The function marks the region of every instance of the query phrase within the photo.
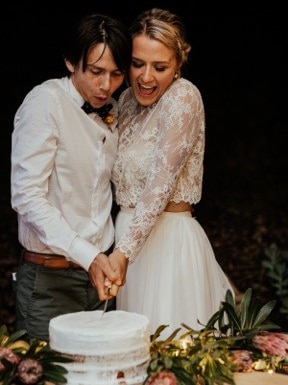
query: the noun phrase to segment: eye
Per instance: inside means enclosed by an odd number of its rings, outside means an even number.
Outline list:
[[[143,65],[143,63],[139,61],[133,60],[132,61],[131,65],[136,68],[141,68]]]
[[[87,68],[92,74],[98,76],[96,75],[100,75],[103,71],[102,69],[91,65],[87,66]]]
[[[102,71],[93,69],[90,69],[90,71],[92,74],[97,76],[101,74]]]
[[[115,77],[119,77],[124,76],[124,73],[122,71],[118,70],[113,72],[112,72],[111,76]]]

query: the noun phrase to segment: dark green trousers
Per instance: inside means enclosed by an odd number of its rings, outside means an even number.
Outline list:
[[[30,338],[36,338],[42,340],[49,340],[49,325],[50,319],[56,316],[68,313],[83,311],[101,310],[104,306],[104,302],[99,300],[97,292],[91,284],[87,272],[81,269],[51,269],[28,263],[18,265],[17,278],[15,285],[16,328],[16,330],[25,329]],[[115,299],[109,300],[108,310],[115,310]]]

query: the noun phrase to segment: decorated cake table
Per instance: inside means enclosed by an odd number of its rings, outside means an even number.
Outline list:
[[[196,331],[183,324],[182,328],[176,329],[170,337],[162,339],[161,334],[167,325],[161,325],[151,334],[149,321],[144,315],[119,311],[111,311],[106,313],[102,311],[82,312],[61,315],[52,319],[49,326],[49,346],[46,341],[24,339],[25,329],[9,335],[6,325],[0,326],[0,385],[36,385],[43,384],[48,385],[63,384],[67,381],[67,385],[142,385],[147,380],[146,385],[177,385],[181,382],[202,384],[212,379],[218,384],[228,385],[234,381],[236,385],[288,385],[288,332],[273,331],[274,324],[265,323],[265,327],[269,326],[272,331],[261,329],[274,304],[270,302],[261,308],[257,319],[249,289],[244,295],[241,304],[241,311],[237,313],[231,305],[231,300],[227,295],[227,300],[204,329]],[[227,337],[224,333],[228,325],[220,330],[214,327],[217,320],[221,320],[225,314],[233,328],[234,334]]]
[[[236,385],[288,385],[288,377],[287,375],[275,373],[271,374],[266,373],[262,372],[253,372],[251,373],[235,373],[234,378]]]

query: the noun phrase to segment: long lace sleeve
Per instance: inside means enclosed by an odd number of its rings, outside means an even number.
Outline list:
[[[165,208],[169,200],[173,200],[173,194],[177,191],[181,191],[179,184],[185,183],[184,178],[180,178],[183,172],[189,176],[189,172],[185,168],[193,166],[200,171],[200,177],[197,183],[202,183],[202,168],[204,148],[204,110],[201,96],[197,88],[191,83],[183,79],[178,79],[162,97],[154,108],[151,119],[147,119],[144,126],[139,131],[139,141],[145,142],[146,149],[144,154],[151,157],[148,172],[146,164],[142,171],[146,176],[142,178],[145,183],[138,197],[133,218],[130,226],[116,246],[126,255],[130,264],[134,261],[138,253],[154,226],[158,218]],[[136,177],[141,179],[141,174]],[[139,122],[137,127],[142,126]]]

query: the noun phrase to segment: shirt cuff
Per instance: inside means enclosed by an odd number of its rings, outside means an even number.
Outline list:
[[[102,252],[97,246],[92,245],[88,242],[85,240],[81,239],[77,236],[73,241],[70,250],[68,259],[71,261],[80,265],[88,272],[90,265],[94,259],[98,254]]]

